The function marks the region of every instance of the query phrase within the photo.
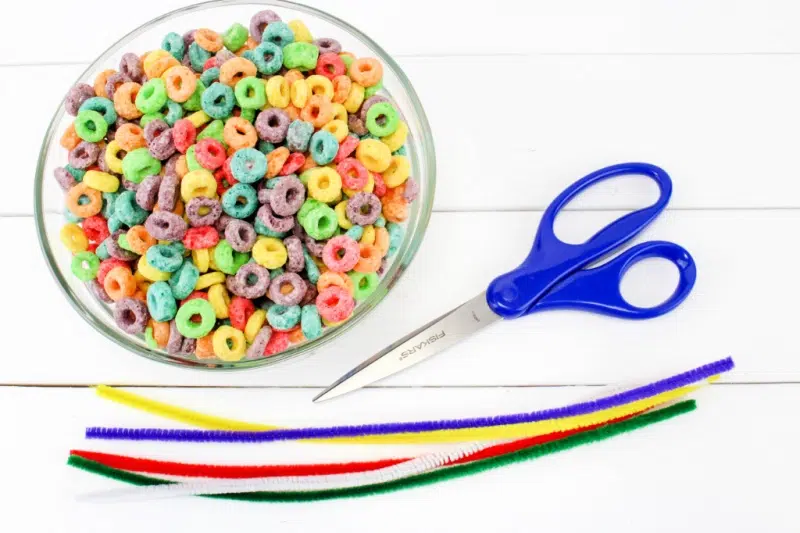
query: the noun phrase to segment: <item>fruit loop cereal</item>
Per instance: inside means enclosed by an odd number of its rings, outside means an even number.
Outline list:
[[[231,361],[269,357],[295,344],[317,338],[352,316],[355,307],[376,290],[387,263],[401,245],[410,204],[419,193],[404,146],[409,129],[392,101],[381,94],[383,67],[375,58],[356,58],[331,37],[315,38],[299,19],[285,23],[274,11],[258,11],[246,25],[235,23],[222,33],[206,28],[164,35],[160,50],[124,54],[117,70],[102,70],[91,84],[79,83],[65,97],[65,111],[76,118],[60,140],[69,153],[54,177],[65,194],[67,224],[61,230],[61,241],[73,255],[71,270],[98,299],[111,305],[117,326],[126,333],[141,336],[149,347],[177,355]]]

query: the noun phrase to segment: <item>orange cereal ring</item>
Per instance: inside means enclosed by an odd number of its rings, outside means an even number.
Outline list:
[[[375,85],[381,80],[383,73],[383,68],[380,62],[373,58],[360,58],[352,62],[349,69],[349,77],[355,82],[364,87],[369,87]]]
[[[388,251],[390,244],[390,237],[385,227],[376,227],[375,230],[374,246],[378,248],[381,253],[381,257],[385,257]]]
[[[150,324],[152,331],[153,337],[157,345],[162,348],[166,347],[169,338],[170,332],[170,326],[168,322],[157,322],[151,319]]]
[[[301,110],[295,106],[290,104],[285,108],[283,109],[289,117],[291,121],[297,120],[300,116]]]
[[[213,332],[197,340],[196,344],[195,353],[196,357],[200,359],[206,359],[215,358],[216,356],[213,349],[212,339],[213,337]]]
[[[149,234],[143,225],[135,225],[128,230],[127,235],[129,248],[136,253],[143,256],[149,248],[157,243],[156,239]]]
[[[175,206],[171,212],[179,216],[183,216],[184,212],[184,204],[181,199],[177,199]],[[153,212],[160,211],[160,208],[156,202],[153,208]]]
[[[361,273],[367,273],[376,272],[380,267],[382,258],[380,250],[375,245],[369,244],[359,244],[360,257],[359,260],[353,268],[354,271]]]
[[[331,101],[326,98],[322,95],[312,95],[309,99],[307,104],[302,110],[300,116],[303,121],[310,122],[317,130],[333,119],[333,110]]]
[[[135,103],[136,97],[142,85],[135,82],[125,82],[114,93],[114,107],[117,113],[123,118],[130,120],[141,117],[143,113],[136,107]]]
[[[138,148],[145,148],[147,145],[142,128],[136,124],[132,123],[125,123],[118,128],[115,134],[114,138],[122,149],[127,152],[133,151]]]
[[[173,56],[169,55],[160,58],[151,63],[149,67],[145,67],[145,74],[150,79],[160,78],[166,71],[175,66],[180,66],[180,64]]]
[[[332,82],[334,90],[333,102],[342,104],[346,101],[350,93],[352,85],[351,79],[345,75],[340,75],[333,78]]]
[[[107,273],[104,280],[103,287],[110,298],[115,302],[127,297],[133,297],[137,290],[137,286],[133,276],[128,268],[120,266],[112,269]]]
[[[235,51],[235,55],[240,56],[248,50],[251,50],[257,47],[259,43],[255,41],[252,37],[248,37],[245,43],[242,47]]]
[[[220,82],[233,87],[243,78],[257,75],[257,67],[250,61],[241,57],[236,57],[224,62],[220,68],[219,80]]]
[[[212,53],[216,53],[223,48],[223,39],[219,34],[207,28],[202,28],[194,31],[194,37],[195,41],[200,48]]]
[[[182,65],[170,67],[164,74],[164,78],[167,94],[170,99],[176,102],[182,103],[187,101],[195,92],[197,81],[195,74],[191,69]]]
[[[321,292],[331,286],[337,286],[342,288],[352,295],[354,290],[353,283],[350,277],[345,274],[328,270],[320,275],[316,284],[318,292]]]
[[[114,74],[116,74],[116,70],[110,69],[99,72],[95,78],[93,86],[95,92],[98,97],[108,98],[108,95],[105,86],[109,77]]]
[[[66,206],[74,215],[82,218],[86,218],[98,214],[102,209],[102,196],[101,192],[95,189],[91,188],[83,182],[79,182],[68,190],[66,197]],[[88,202],[82,205],[79,200],[82,198],[88,198]]]
[[[176,161],[175,170],[178,177],[183,178],[188,172],[188,164],[185,155],[181,154]]]
[[[82,140],[77,134],[74,128],[74,123],[70,123],[62,135],[60,139],[60,145],[66,149],[72,151]]]
[[[292,69],[288,71],[283,76],[286,80],[290,87],[294,82],[304,78],[304,76],[298,69]]]
[[[408,203],[402,198],[394,198],[388,195],[382,198],[383,209],[382,210],[383,215],[388,221],[398,223],[405,221],[408,217]]]
[[[239,117],[231,117],[226,122],[223,129],[223,139],[230,149],[237,150],[244,148],[248,148],[256,146],[258,139],[257,133],[255,128],[250,122],[243,118]]]
[[[267,173],[267,177],[270,178],[277,176],[288,158],[290,153],[287,147],[278,147],[267,155],[267,160],[268,166]]]
[[[303,165],[299,171],[303,172],[309,169],[317,167],[318,165],[313,159],[313,157],[306,157]]]
[[[306,339],[300,327],[296,327],[296,328],[290,331],[288,335],[290,342],[295,344],[303,342]]]
[[[137,287],[137,289],[131,297],[134,299],[139,300],[145,303],[146,304],[147,303],[146,292],[143,290]]]

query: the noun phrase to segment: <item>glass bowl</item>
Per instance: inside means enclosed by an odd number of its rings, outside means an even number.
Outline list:
[[[419,197],[411,203],[404,241],[390,263],[375,292],[357,306],[350,319],[338,327],[328,328],[320,338],[297,345],[270,357],[232,362],[168,354],[164,351],[150,349],[141,336],[129,335],[118,329],[109,307],[95,298],[86,286],[71,273],[70,266],[72,255],[60,242],[59,233],[63,224],[64,194],[53,177],[53,169],[66,163],[66,152],[59,144],[60,135],[72,120],[61,105],[51,120],[40,151],[34,185],[35,217],[39,242],[53,276],[71,304],[85,320],[104,336],[130,351],[153,360],[188,367],[206,369],[241,369],[272,365],[319,349],[351,329],[381,301],[409,265],[422,241],[430,216],[434,196],[436,167],[433,142],[428,121],[417,95],[406,76],[394,60],[370,38],[345,22],[317,9],[281,0],[218,0],[198,4],[167,13],[139,27],[123,37],[104,52],[74,81],[91,83],[97,73],[105,69],[117,69],[121,56],[130,51],[140,54],[159,48],[163,36],[172,31],[180,34],[192,28],[209,27],[221,32],[235,21],[247,25],[253,13],[266,8],[274,9],[284,21],[302,19],[315,37],[333,37],[357,57],[376,57],[384,66],[383,89],[380,94],[385,94],[394,102],[410,129],[406,145],[412,173],[420,185]]]

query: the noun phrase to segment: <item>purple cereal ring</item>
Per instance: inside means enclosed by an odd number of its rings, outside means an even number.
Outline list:
[[[251,38],[260,44],[262,40],[263,33],[269,22],[276,22],[281,20],[280,16],[272,10],[264,10],[254,14],[250,20],[249,31]]]
[[[126,190],[137,191],[138,189],[138,184],[129,180],[124,176],[121,176],[120,181],[122,187]]]
[[[222,214],[217,222],[216,221],[215,228],[217,229],[218,233],[222,235],[225,231],[228,225],[234,218],[226,214]]]
[[[311,236],[306,235],[305,239],[305,243],[308,250],[311,255],[318,258],[322,257],[324,247],[327,241],[315,241]]]
[[[232,52],[226,48],[223,48],[217,52],[215,56],[215,67],[221,67],[223,63],[224,63],[230,59],[232,59],[237,56]]]
[[[184,40],[185,49],[188,50],[191,45],[195,40],[194,35],[195,29],[193,29],[186,31],[182,36],[183,42]]]
[[[72,87],[68,92],[65,98],[65,109],[68,114],[75,116],[78,114],[80,106],[88,99],[95,96],[95,92],[92,86],[85,83],[79,83]]]
[[[260,186],[258,193],[258,200],[260,204],[265,204],[269,203],[269,199],[272,193],[272,190],[265,187]],[[266,183],[262,181],[261,184]]]
[[[103,153],[99,153],[96,163],[98,167],[102,172],[111,173],[112,173],[111,169],[109,168]]]
[[[160,175],[152,175],[144,178],[137,188],[135,199],[137,204],[143,209],[151,212],[157,200],[158,193],[162,178]]]
[[[176,205],[180,184],[180,178],[175,174],[170,174],[168,173],[163,176],[159,189],[157,202],[160,208],[165,211],[172,211]]]
[[[126,75],[120,72],[118,72],[108,77],[106,81],[105,89],[109,99],[113,100],[114,93],[119,86],[127,82],[134,81]],[[120,124],[118,122],[117,126],[118,128]]]
[[[54,171],[54,176],[59,185],[62,189],[66,191],[73,187],[77,182],[72,174],[63,167],[57,167]]]
[[[164,174],[173,176],[177,177],[177,163],[181,155],[176,153],[168,159],[164,166]]]
[[[266,268],[256,263],[247,263],[240,267],[235,275],[227,277],[226,284],[229,291],[238,296],[252,300],[264,296],[269,288],[271,282],[269,272]]]
[[[69,152],[68,159],[70,165],[77,169],[86,169],[96,163],[100,152],[100,148],[97,144],[84,141],[81,141],[74,149]]]
[[[286,271],[291,272],[299,272],[303,270],[305,266],[305,260],[301,239],[295,236],[291,236],[284,239],[283,243],[287,250],[288,258],[285,267]]]
[[[99,300],[104,303],[113,303],[113,300],[109,296],[101,284],[95,278],[86,283],[86,285],[95,298]]]
[[[166,347],[167,352],[172,355],[189,355],[195,352],[196,346],[196,339],[184,338],[178,330],[174,319],[170,323],[170,333]]]
[[[319,50],[320,55],[326,53],[333,53],[338,54],[342,51],[342,47],[340,43],[336,40],[332,38],[324,37],[322,38],[314,39],[313,43]]]
[[[219,219],[222,214],[222,207],[218,200],[200,196],[192,199],[186,204],[186,215],[189,220],[190,225],[194,227],[205,226],[213,226]],[[204,214],[200,213],[201,209],[206,209],[208,213]]]
[[[235,251],[242,253],[250,252],[257,239],[257,234],[252,224],[246,221],[238,219],[233,219],[227,225],[224,232],[225,239]]]
[[[254,125],[258,134],[259,138],[265,141],[277,144],[283,142],[286,137],[289,126],[291,122],[290,118],[286,112],[279,108],[270,108],[260,113],[256,119]]]
[[[147,232],[157,240],[174,241],[181,241],[187,229],[187,223],[179,216],[171,212],[162,210],[149,215],[144,224]]]
[[[403,197],[409,202],[413,202],[417,197],[419,193],[420,187],[417,181],[412,177],[406,179]]]
[[[308,305],[314,303],[317,297],[318,291],[315,285],[308,280],[303,280],[306,284],[307,288],[306,294],[304,296],[299,305],[303,306]]]
[[[145,74],[142,67],[140,59],[135,53],[126,53],[121,58],[119,66],[119,71],[133,81],[141,84],[146,81]]]
[[[140,334],[144,333],[150,316],[146,304],[140,300],[133,298],[123,298],[118,301],[114,307],[113,314],[115,320],[120,329],[130,334]]]
[[[302,241],[304,242],[307,236],[307,235],[304,229],[301,224],[300,225],[298,221],[292,230],[292,234],[297,237]]]
[[[148,144],[148,150],[151,156],[161,161],[166,160],[176,153],[176,148],[173,139],[172,130],[168,129],[159,135]]]
[[[359,136],[363,136],[369,133],[363,121],[355,114],[350,114],[348,118],[348,127],[349,131]]]
[[[252,343],[248,348],[245,357],[248,359],[255,359],[263,356],[266,347],[271,337],[272,331],[269,326],[265,325],[256,335]]]
[[[280,305],[290,306],[299,304],[303,299],[308,289],[308,287],[304,280],[297,274],[292,272],[287,272],[274,278],[269,286],[268,297],[276,303]],[[280,290],[286,285],[291,286],[291,291],[285,294]]]
[[[137,254],[131,251],[122,248],[118,243],[119,237],[127,231],[119,229],[115,231],[104,241],[106,245],[106,249],[110,256],[114,258],[126,261],[131,261],[139,257]]]
[[[295,226],[295,219],[292,217],[287,217],[283,218],[275,216],[268,202],[260,207],[257,213],[257,217],[266,227],[272,231],[280,233],[289,231]]]
[[[386,272],[388,266],[388,262],[386,257],[382,258],[380,266],[377,272],[378,275],[381,276]]]
[[[192,68],[192,62],[190,57],[187,52],[182,59],[181,63],[182,65],[187,67]]]
[[[364,101],[359,111],[358,116],[361,121],[365,123],[366,121],[367,113],[372,106],[378,103],[385,102],[390,102],[386,97],[379,95],[374,95]]]
[[[347,201],[346,208],[346,217],[354,224],[364,226],[373,224],[381,215],[382,205],[380,200],[375,194],[364,192],[358,192]]]
[[[170,129],[169,125],[164,121],[160,119],[154,119],[145,126],[143,131],[145,140],[147,144],[149,144],[160,135]]]
[[[288,175],[279,179],[269,198],[269,204],[275,214],[281,216],[291,216],[298,212],[305,200],[306,194],[305,186],[295,175]]]

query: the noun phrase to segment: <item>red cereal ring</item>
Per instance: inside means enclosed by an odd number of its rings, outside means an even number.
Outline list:
[[[269,356],[274,355],[283,351],[289,346],[289,332],[279,331],[273,331],[268,342],[267,343],[264,350],[264,356]]]
[[[378,173],[372,172],[374,182],[374,186],[373,193],[380,198],[384,196],[387,192],[387,187],[383,179],[382,175]]]
[[[215,170],[219,168],[225,163],[227,156],[227,152],[221,142],[213,138],[205,138],[198,142],[195,147],[195,158],[201,166],[209,170]]]
[[[368,184],[369,178],[369,171],[357,159],[351,158],[347,158],[338,163],[336,170],[341,177],[343,185],[346,189],[356,190],[362,190]]]
[[[173,124],[172,133],[173,144],[180,153],[186,153],[189,147],[194,144],[197,133],[196,128],[190,120],[186,119],[180,119]]]
[[[97,272],[97,281],[102,285],[104,284],[107,273],[114,268],[119,267],[124,267],[130,270],[130,266],[127,262],[120,259],[112,258],[102,260]]]
[[[227,190],[238,182],[234,177],[227,175],[222,168],[215,171],[214,177],[217,182],[217,192],[219,196],[222,196]]]
[[[285,176],[296,172],[304,166],[306,157],[302,153],[298,152],[292,152],[289,156],[281,169],[278,174],[280,176]]]
[[[356,136],[348,135],[341,143],[334,159],[334,163],[339,163],[354,153],[359,143],[359,139]]]
[[[105,218],[99,215],[94,215],[83,220],[82,227],[87,238],[92,242],[98,244],[110,236],[110,232]]]
[[[182,240],[184,247],[190,250],[211,248],[219,242],[219,234],[215,228],[211,226],[200,226],[187,229]]]
[[[330,322],[340,322],[348,318],[352,312],[355,305],[355,300],[346,290],[337,286],[333,285],[328,287],[319,293],[316,299],[316,304],[321,317]]]
[[[336,77],[346,73],[346,67],[342,59],[335,53],[330,52],[319,55],[315,72],[331,80]]]
[[[228,310],[229,312],[229,318],[233,327],[242,331],[244,331],[247,322],[250,317],[255,311],[255,307],[252,301],[249,299],[238,296],[234,296],[231,300]]]
[[[203,71],[216,67],[216,57],[212,55],[204,64],[203,67]]]
[[[208,301],[208,296],[207,292],[203,291],[195,290],[188,296],[180,302],[181,307],[187,302],[194,299],[203,299]]]

